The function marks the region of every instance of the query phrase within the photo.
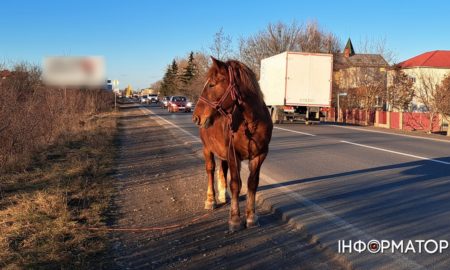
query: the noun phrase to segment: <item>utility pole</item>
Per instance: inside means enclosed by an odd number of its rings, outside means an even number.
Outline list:
[[[339,122],[340,116],[339,118],[340,114],[340,96],[347,96],[347,93],[339,93],[338,91],[337,96],[337,122]]]
[[[339,91],[337,94],[337,115],[336,119],[338,119],[335,121],[339,122],[340,109],[339,96]]]

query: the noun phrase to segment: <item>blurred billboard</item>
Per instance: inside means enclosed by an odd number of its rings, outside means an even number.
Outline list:
[[[43,68],[43,80],[45,84],[53,86],[68,87],[103,87],[105,83],[105,66],[103,57],[97,56],[71,57],[63,56],[44,57]]]

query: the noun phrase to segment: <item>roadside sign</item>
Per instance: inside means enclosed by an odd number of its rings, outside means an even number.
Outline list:
[[[78,86],[103,86],[105,81],[105,67],[103,57],[96,56],[76,57],[55,56],[51,57],[46,57],[43,62],[43,80],[45,84],[55,86],[68,87],[73,86],[77,87]]]

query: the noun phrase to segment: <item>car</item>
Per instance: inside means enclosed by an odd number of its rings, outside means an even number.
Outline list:
[[[171,96],[167,106],[168,112],[172,112],[171,113],[180,111],[189,112],[192,110],[192,103],[188,101],[188,99],[184,96]]]
[[[164,96],[161,101],[160,104],[160,105],[162,109],[166,109],[168,105],[170,98],[170,96]]]
[[[149,94],[148,98],[148,102],[151,103],[158,103],[159,101],[159,99],[157,94]]]
[[[148,96],[146,95],[144,95],[140,97],[140,103],[148,103]]]

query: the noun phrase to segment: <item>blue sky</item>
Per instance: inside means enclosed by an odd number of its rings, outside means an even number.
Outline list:
[[[450,50],[450,1],[389,1],[385,0],[371,1],[310,1],[268,1],[264,0],[256,1],[198,1],[194,0],[188,1],[137,1],[53,0],[27,1],[26,0],[1,1],[0,8],[1,37],[0,42],[0,61],[8,64],[20,61],[26,61],[40,65],[44,56],[61,55],[103,55],[106,60],[108,77],[120,80],[121,87],[130,84],[135,88],[147,87],[153,82],[161,78],[167,66],[173,58],[187,55],[189,51],[208,50],[214,35],[222,26],[225,33],[231,35],[236,46],[239,38],[248,36],[265,28],[268,23],[280,21],[289,23],[295,20],[300,23],[316,19],[322,27],[336,34],[343,43],[351,36],[357,53],[360,39],[385,38],[388,47],[396,53],[397,59],[401,61],[424,52],[439,49]]]

